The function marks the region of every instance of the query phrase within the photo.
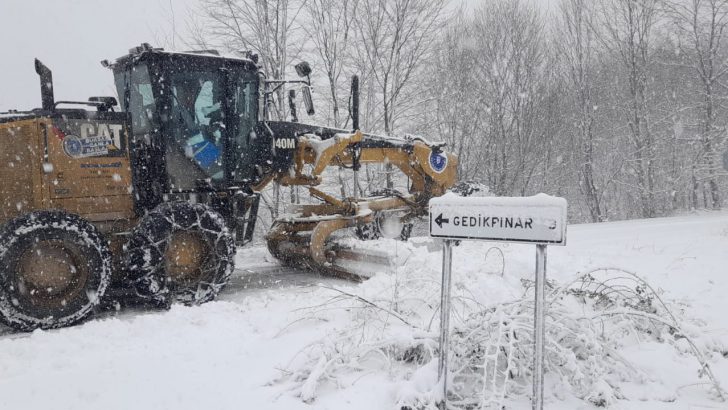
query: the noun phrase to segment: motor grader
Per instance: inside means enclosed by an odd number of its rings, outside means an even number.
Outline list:
[[[426,213],[429,198],[440,195],[455,182],[456,157],[444,151],[442,145],[415,138],[391,138],[362,133],[358,125],[358,82],[352,84],[353,129],[345,130],[297,123],[295,99],[289,98],[291,121],[280,121],[279,86],[301,86],[307,113],[313,113],[310,90],[310,66],[306,63],[295,65],[301,80],[268,80],[257,63],[257,56],[225,57],[213,51],[170,52],[143,44],[113,62],[101,62],[113,72],[118,97],[92,97],[82,102],[54,100],[52,71],[36,59],[35,68],[40,77],[42,108],[0,113],[0,179],[0,321],[19,330],[67,326],[88,317],[112,290],[132,290],[134,295],[163,306],[173,302],[196,304],[212,300],[226,284],[234,267],[235,248],[252,240],[262,189],[271,183],[306,186],[317,203],[302,205],[275,221],[266,238],[270,252],[284,263],[302,264],[329,273],[357,277],[337,263],[342,258],[356,258],[356,250],[338,246],[333,234],[348,229],[365,236],[394,223],[406,235],[407,222]],[[361,165],[386,162],[400,169],[409,180],[408,194],[390,191],[366,198],[355,189],[352,197],[338,198],[317,189],[327,166],[352,168],[355,178]]]

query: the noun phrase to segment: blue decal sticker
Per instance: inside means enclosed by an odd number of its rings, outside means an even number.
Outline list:
[[[448,161],[447,157],[444,153],[439,153],[431,152],[429,159],[429,163],[431,168],[437,173],[443,172],[447,165]]]
[[[108,146],[113,146],[113,141],[109,137],[99,136],[80,138],[74,135],[66,135],[63,141],[63,149],[67,155],[73,158],[80,158],[100,156],[104,156],[109,154]]]
[[[71,157],[77,158],[82,156],[83,149],[80,141],[77,136],[69,135],[64,138],[63,143],[63,147],[66,154]]]

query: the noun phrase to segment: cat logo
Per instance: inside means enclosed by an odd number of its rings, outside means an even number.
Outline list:
[[[62,133],[63,145],[64,152],[69,156],[73,158],[80,158],[102,156],[110,155],[110,152],[117,151],[121,148],[122,132],[123,126],[119,124],[95,123],[82,123],[78,128],[80,136]]]

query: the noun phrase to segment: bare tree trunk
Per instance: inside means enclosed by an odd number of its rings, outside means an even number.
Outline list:
[[[606,218],[602,209],[600,192],[596,185],[593,165],[595,161],[594,144],[594,129],[595,119],[593,95],[593,64],[593,42],[595,34],[593,27],[592,14],[588,0],[566,0],[561,3],[561,9],[563,22],[560,37],[564,40],[560,44],[560,52],[568,68],[568,76],[573,96],[573,104],[576,111],[576,139],[579,150],[580,176],[579,185],[590,213],[591,221],[596,222],[603,222]]]
[[[550,106],[548,99],[550,83],[547,79],[549,70],[545,58],[544,24],[538,8],[529,3],[503,0],[485,3],[475,11],[473,27],[474,48],[480,63],[476,73],[476,82],[481,100],[486,102],[488,108],[485,115],[487,119],[486,129],[480,132],[488,136],[487,149],[492,152],[485,171],[491,188],[498,195],[517,195],[527,192],[537,169],[542,168],[549,158],[544,153],[548,152],[551,136],[546,131],[549,127],[546,114]]]
[[[648,218],[656,216],[655,185],[655,143],[648,119],[647,98],[647,73],[651,58],[650,42],[661,0],[602,0],[601,28],[605,31],[602,40],[607,48],[620,57],[621,62],[627,73],[627,94],[629,98],[628,117],[629,137],[633,150],[630,163],[637,180],[637,187],[642,216]]]
[[[680,49],[689,59],[689,64],[697,75],[702,86],[703,101],[702,108],[701,153],[700,160],[710,194],[706,206],[715,209],[721,209],[721,198],[716,171],[718,166],[715,160],[715,145],[722,137],[722,133],[716,125],[716,91],[715,87],[728,72],[721,62],[725,57],[723,47],[723,35],[728,23],[728,3],[724,0],[692,0],[688,1],[674,1],[669,4],[670,13],[678,32],[685,41],[680,43]]]

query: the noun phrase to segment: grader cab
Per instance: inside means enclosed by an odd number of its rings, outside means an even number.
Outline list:
[[[212,300],[225,285],[233,271],[235,248],[252,240],[261,191],[268,183],[308,186],[313,202],[274,222],[266,239],[271,253],[285,263],[301,264],[325,272],[359,278],[337,262],[353,254],[336,243],[333,232],[354,228],[360,237],[377,237],[363,232],[380,231],[394,220],[396,228],[406,234],[408,221],[425,213],[427,201],[454,184],[457,158],[443,150],[441,145],[420,140],[382,137],[361,133],[354,109],[354,131],[301,124],[295,121],[295,105],[291,104],[293,121],[272,121],[272,97],[284,81],[267,80],[252,55],[246,58],[224,57],[214,52],[169,52],[143,44],[112,63],[101,62],[113,71],[118,97],[93,97],[84,102],[55,101],[51,71],[36,59],[41,86],[42,108],[29,111],[0,113],[0,225],[0,321],[22,330],[66,326],[88,317],[110,289],[132,289],[134,294],[161,306],[176,302],[195,304]],[[352,196],[340,199],[317,189],[326,166],[350,167],[356,173],[362,164],[387,162],[399,168],[411,182],[407,193],[390,191],[367,198],[355,190]],[[287,82],[302,85],[308,113],[312,112],[308,63],[295,67],[304,79]]]

